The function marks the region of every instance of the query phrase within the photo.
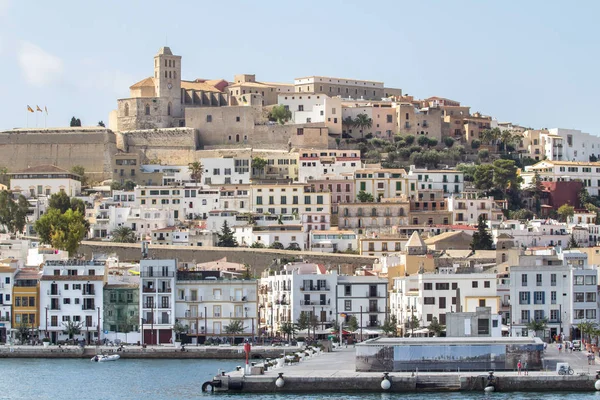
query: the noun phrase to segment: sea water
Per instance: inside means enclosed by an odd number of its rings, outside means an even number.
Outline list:
[[[394,399],[411,400],[434,400],[483,399],[488,400],[530,399],[559,400],[600,399],[600,392],[572,393],[498,393],[486,394],[482,392],[442,393],[411,393],[403,394],[381,393],[366,394],[360,393],[286,394],[233,394],[220,393],[210,394],[201,392],[202,383],[211,379],[221,370],[230,371],[240,364],[240,360],[119,360],[115,362],[93,363],[86,359],[0,359],[0,399],[49,399],[68,400],[103,399],[107,400],[120,399],[142,399],[146,400],[163,399],[194,399],[210,397],[214,399],[273,400],[302,400],[315,399],[338,400],[390,400]]]

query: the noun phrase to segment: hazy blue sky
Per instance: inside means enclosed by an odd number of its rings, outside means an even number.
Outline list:
[[[421,98],[437,95],[457,100],[476,111],[526,126],[575,128],[600,135],[596,100],[599,90],[600,31],[597,26],[600,2],[596,1],[414,1],[327,1],[197,1],[151,0],[51,1],[0,0],[0,57],[2,64],[0,79],[0,129],[26,126],[26,104],[49,108],[48,126],[65,126],[74,114],[86,125],[94,125],[100,120],[107,122],[109,111],[116,108],[116,98],[128,96],[128,86],[153,74],[153,56],[166,42],[176,54],[183,56],[183,79],[222,78],[232,80],[235,73],[255,73],[258,80],[290,82],[297,76],[326,75],[385,81],[387,86],[402,88],[405,93]],[[31,114],[28,125],[35,125],[35,117]],[[41,113],[38,124],[43,125]]]

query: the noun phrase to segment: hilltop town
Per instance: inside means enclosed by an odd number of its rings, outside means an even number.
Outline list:
[[[472,111],[470,106],[442,97],[416,98],[378,81],[319,76],[299,77],[288,83],[274,83],[252,74],[237,74],[232,81],[222,78],[185,80],[181,73],[185,59],[163,46],[148,64],[149,75],[131,84],[129,98],[118,99],[106,125],[91,127],[22,128],[0,132],[0,342],[63,343],[72,340],[159,343],[219,343],[225,341],[334,333],[340,324],[363,337],[383,335],[530,336],[579,338],[594,331],[598,320],[599,202],[600,137],[573,129],[526,127]],[[473,329],[445,329],[455,312],[473,320]]]

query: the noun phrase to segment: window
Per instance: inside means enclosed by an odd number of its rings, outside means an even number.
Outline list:
[[[557,298],[557,293],[556,291],[552,291],[551,294],[551,304],[556,304]]]
[[[585,311],[586,315],[586,319],[596,320],[596,309],[589,309]]]
[[[449,290],[450,286],[450,284],[446,282],[447,283],[436,283],[436,290]]]
[[[545,292],[541,291],[538,291],[534,292],[534,304],[545,304]]]
[[[439,308],[441,309],[445,309],[446,307],[446,298],[444,297],[439,297]]]
[[[352,301],[350,300],[345,300],[344,305],[344,310],[347,311],[351,311],[352,309],[351,305]]]
[[[150,107],[147,103],[145,106],[145,115],[150,115]]]
[[[300,136],[298,135],[303,135],[304,133],[304,129],[302,128],[297,128],[297,135]]]
[[[459,285],[455,282],[453,282],[452,285],[452,290],[457,290],[458,286]]]
[[[555,286],[557,285],[556,280],[556,274],[551,274],[551,286]]]
[[[433,285],[430,281],[429,283],[424,283],[424,290],[432,290]]]
[[[521,277],[521,286],[527,286],[527,274],[522,274]]]
[[[596,285],[597,278],[596,276],[588,275],[589,276],[585,276],[585,284],[588,285]]]
[[[212,121],[212,115],[207,115],[206,117],[206,121],[207,123],[211,123]]]
[[[472,288],[478,288],[478,281],[472,281]]]
[[[558,321],[559,317],[559,310],[557,310],[553,309],[555,310],[550,310],[550,321]]]
[[[577,285],[584,285],[584,276],[582,275],[574,276],[575,280],[574,284]]]
[[[424,297],[424,304],[427,305],[435,305],[435,297]]]
[[[530,292],[519,292],[519,304],[523,305],[524,304],[530,304]]]
[[[587,292],[586,295],[586,302],[596,302],[596,293],[594,292]]]
[[[479,302],[478,300],[479,307],[485,307],[486,305],[486,300],[484,299],[479,299]]]
[[[344,288],[344,295],[347,296],[351,296],[351,285],[345,285]]]
[[[491,281],[484,281],[484,288],[489,288],[491,287],[490,282]]]

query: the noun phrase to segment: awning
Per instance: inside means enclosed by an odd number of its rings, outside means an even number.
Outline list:
[[[129,273],[133,275],[140,275],[140,272],[132,269],[131,269],[127,271],[129,272]]]
[[[509,326],[503,324],[501,328],[503,332],[508,332],[509,330]]]

